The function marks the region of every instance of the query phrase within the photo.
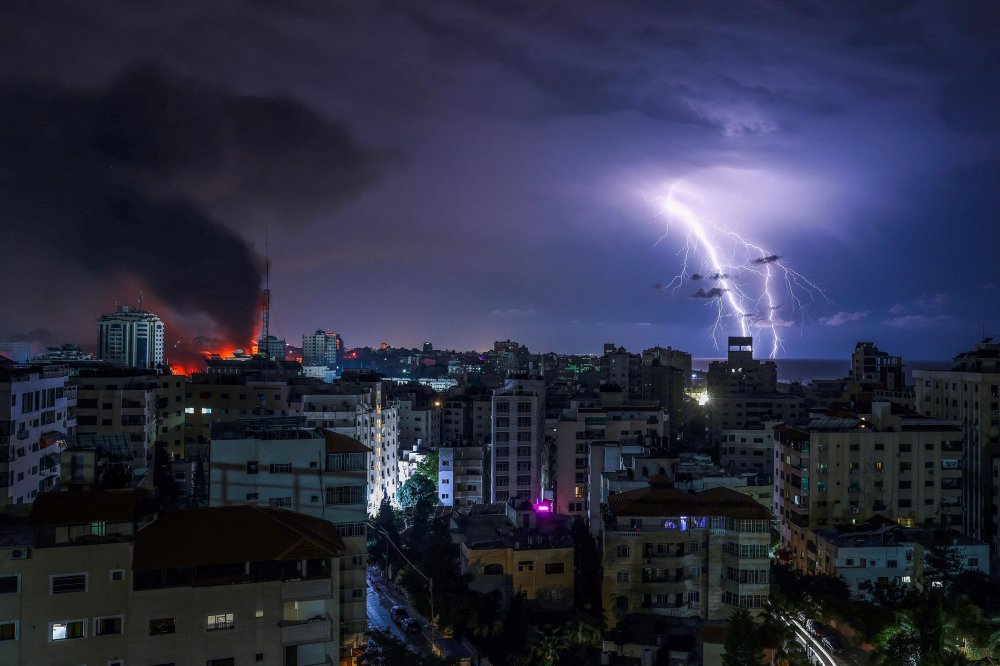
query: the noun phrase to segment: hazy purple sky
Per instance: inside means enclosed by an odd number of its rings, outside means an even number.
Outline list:
[[[715,355],[707,330],[713,319],[712,281],[689,280],[705,267],[697,254],[677,291],[665,288],[680,271],[685,230],[663,210],[672,183],[690,209],[756,243],[819,286],[830,300],[807,295],[800,312],[785,294],[777,294],[785,357],[844,357],[861,338],[912,358],[941,358],[969,348],[985,332],[1000,335],[1000,47],[1000,5],[992,2],[488,2],[103,2],[5,2],[0,7],[0,216],[5,244],[0,339],[48,328],[54,341],[93,339],[95,315],[139,290],[187,331],[240,331],[250,319],[265,227],[272,257],[273,331],[293,341],[316,327],[339,331],[349,346],[380,343],[480,349],[510,337],[538,351],[595,352],[607,340],[636,349],[667,343],[701,356]],[[753,291],[750,271],[734,272],[732,283]],[[738,318],[728,317],[723,332],[737,332]]]

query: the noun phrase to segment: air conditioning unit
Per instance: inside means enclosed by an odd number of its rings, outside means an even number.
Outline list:
[[[11,550],[11,560],[25,560],[30,558],[31,554],[31,549],[27,547],[22,548],[16,548]]]

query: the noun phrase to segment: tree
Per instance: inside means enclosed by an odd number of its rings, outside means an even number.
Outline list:
[[[925,587],[949,588],[962,572],[964,568],[964,559],[961,551],[958,547],[947,540],[947,534],[935,534],[941,541],[937,544],[930,547],[925,556],[925,564],[924,583]]]
[[[419,531],[426,527],[437,501],[437,481],[432,481],[423,475],[415,474],[403,484],[397,496],[400,505],[409,515],[412,523]]]
[[[389,542],[398,546],[400,542],[399,527],[400,520],[387,498],[383,498],[378,511],[374,519],[374,527],[369,533],[368,549],[369,557],[378,564],[381,571],[386,571],[391,564],[398,563],[399,559],[395,549]]]
[[[722,657],[723,666],[759,666],[763,658],[759,638],[758,629],[748,610],[744,608],[738,608],[730,617],[729,625],[727,630]]]
[[[545,627],[540,630],[539,635],[534,642],[535,649],[535,653],[540,657],[542,666],[553,666],[559,654],[567,649],[568,644],[562,628]]]

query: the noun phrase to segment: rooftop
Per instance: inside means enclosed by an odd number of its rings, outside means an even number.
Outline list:
[[[715,487],[696,493],[683,492],[657,480],[654,476],[649,487],[624,492],[613,495],[608,499],[613,514],[618,517],[627,516],[723,516],[729,518],[770,520],[772,517],[769,511],[753,499],[742,493],[723,487]]]
[[[153,496],[146,491],[129,489],[114,489],[110,490],[99,490],[48,492],[39,494],[35,499],[28,517],[28,524],[34,526],[74,525],[101,522],[119,522],[136,521],[143,513],[152,513],[155,509]]]
[[[344,550],[344,544],[334,525],[325,520],[284,510],[246,505],[179,510],[162,512],[156,521],[137,532],[133,561],[133,570],[165,569],[261,561],[292,561],[336,557]]]

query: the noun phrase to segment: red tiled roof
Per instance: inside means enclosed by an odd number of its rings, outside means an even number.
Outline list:
[[[137,532],[132,569],[142,570],[215,565],[255,561],[288,561],[337,557],[344,549],[344,544],[334,525],[325,520],[284,510],[244,505],[238,506],[189,509],[162,512],[156,521]]]

